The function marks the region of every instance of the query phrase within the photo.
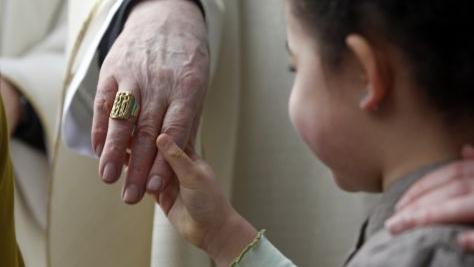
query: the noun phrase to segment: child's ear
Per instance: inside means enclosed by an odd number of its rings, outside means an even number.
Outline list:
[[[348,47],[350,52],[352,52],[361,68],[364,79],[365,86],[364,91],[364,96],[360,103],[360,108],[369,111],[377,110],[387,94],[390,86],[390,80],[385,70],[384,61],[379,58],[374,46],[369,43],[367,39],[360,35],[356,34],[351,34],[346,39],[346,44]]]

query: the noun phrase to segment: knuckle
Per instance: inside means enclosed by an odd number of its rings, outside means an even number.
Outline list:
[[[154,142],[158,135],[158,130],[153,126],[149,124],[141,124],[140,126],[139,124],[135,130],[135,134],[134,134],[136,138],[146,140],[150,140],[153,142]]]
[[[194,113],[195,109],[194,107],[190,101],[175,101],[169,109],[168,111],[170,114],[169,118],[171,118],[167,122],[167,124],[175,124],[188,126],[186,124],[190,123],[193,120],[190,120],[194,117],[195,111]]]
[[[143,108],[145,109],[140,113],[138,125],[146,125],[147,127],[151,127],[155,125],[156,123],[156,113],[152,106],[147,105],[149,106]]]
[[[201,174],[200,170],[195,167],[192,167],[190,172],[189,173],[189,174],[192,178],[194,180],[199,180],[203,178],[204,177],[202,173]]]
[[[97,95],[94,102],[95,111],[96,113],[105,114],[109,113],[112,107],[112,105],[111,101],[100,95]]]
[[[190,70],[185,73],[182,82],[183,87],[193,89],[205,87],[207,83],[207,76],[202,74],[199,72]]]
[[[108,154],[112,157],[117,157],[118,155],[122,155],[124,152],[123,146],[120,144],[116,142],[112,142],[108,144],[106,150],[107,154]]]
[[[191,181],[194,181],[195,184],[200,184],[204,182],[207,178],[207,177],[202,174],[197,172],[192,172],[194,173],[190,174]]]
[[[175,121],[173,122],[172,122],[163,127],[162,132],[168,135],[175,137],[181,135],[186,131],[188,127],[183,123],[182,123]]]
[[[425,211],[420,213],[419,216],[417,216],[415,220],[417,224],[421,225],[425,225],[430,221],[431,221],[434,216],[433,211],[431,210],[427,210]]]
[[[198,173],[202,176],[205,177],[212,177],[213,175],[213,171],[210,166],[205,163],[201,162],[195,165],[196,171]]]
[[[105,127],[101,126],[97,126],[93,128],[91,132],[91,136],[93,141],[97,141],[98,139],[102,139],[106,136],[107,132],[107,129]]]
[[[115,79],[111,76],[106,76],[102,74],[101,75],[99,78],[99,81],[97,87],[97,95],[100,96],[104,96],[104,97],[112,95],[115,93],[115,88],[114,83],[115,85]]]
[[[174,102],[172,107],[174,112],[178,114],[182,114],[187,115],[192,114],[192,113],[194,110],[189,100],[179,100],[181,101],[176,101]]]

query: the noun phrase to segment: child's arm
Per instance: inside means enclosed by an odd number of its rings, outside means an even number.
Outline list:
[[[174,143],[169,136],[163,134],[158,137],[157,142],[158,149],[170,165],[177,177],[172,183],[163,190],[158,197],[158,202],[170,221],[181,235],[191,243],[207,252],[219,267],[235,266],[288,267],[296,267],[293,263],[285,257],[259,232],[258,236],[254,227],[235,211],[226,199],[214,179],[214,173],[208,164],[191,152],[189,156]]]

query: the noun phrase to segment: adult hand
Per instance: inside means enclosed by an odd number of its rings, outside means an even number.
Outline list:
[[[157,139],[158,149],[169,163],[178,178],[160,194],[158,201],[165,214],[180,234],[194,245],[206,251],[218,266],[228,266],[255,237],[257,233],[255,229],[233,209],[219,188],[214,178],[214,173],[208,164],[194,154],[192,150],[188,151],[189,156],[174,143],[168,135],[164,134]]]
[[[155,144],[157,136],[161,133],[168,133],[181,148],[193,146],[197,130],[208,83],[209,69],[209,56],[207,31],[202,12],[196,4],[187,0],[143,0],[135,6],[129,16],[122,32],[110,50],[101,69],[94,106],[94,114],[92,132],[92,144],[100,160],[99,173],[105,182],[113,184],[120,176],[124,163],[129,164],[122,197],[125,202],[131,204],[139,202],[146,191],[156,194],[168,186],[173,177],[173,173],[161,154],[157,152]],[[108,119],[117,91],[128,91],[134,95],[139,106],[139,114],[136,121]],[[126,153],[130,147],[131,154]]]
[[[462,153],[464,160],[452,163],[426,176],[411,187],[397,205],[396,210],[396,214],[386,222],[386,226],[391,233],[397,234],[416,227],[436,224],[451,223],[474,223],[474,148],[470,146],[465,146]],[[461,246],[469,250],[474,251],[474,231],[469,231],[460,235],[458,239]]]
[[[15,130],[17,126],[21,116],[20,94],[13,85],[4,78],[0,77],[0,91],[3,101],[5,110],[8,129],[9,135],[11,136]]]

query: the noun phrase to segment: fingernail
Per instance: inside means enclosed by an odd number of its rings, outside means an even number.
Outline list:
[[[156,176],[151,177],[147,185],[148,192],[149,191],[156,192],[160,190],[162,179],[160,176],[154,175]]]
[[[106,182],[114,182],[119,174],[117,169],[114,163],[107,163],[104,169],[103,176],[103,180]]]
[[[169,142],[166,136],[164,136],[158,139],[157,140],[157,144],[160,149],[164,149],[168,143]]]
[[[127,203],[132,203],[136,202],[139,196],[139,192],[137,186],[132,184],[133,185],[129,185],[126,189],[123,196],[123,201]]]
[[[402,230],[404,226],[404,222],[403,218],[395,217],[393,217],[385,222],[385,226],[391,233],[396,234],[402,231]]]

